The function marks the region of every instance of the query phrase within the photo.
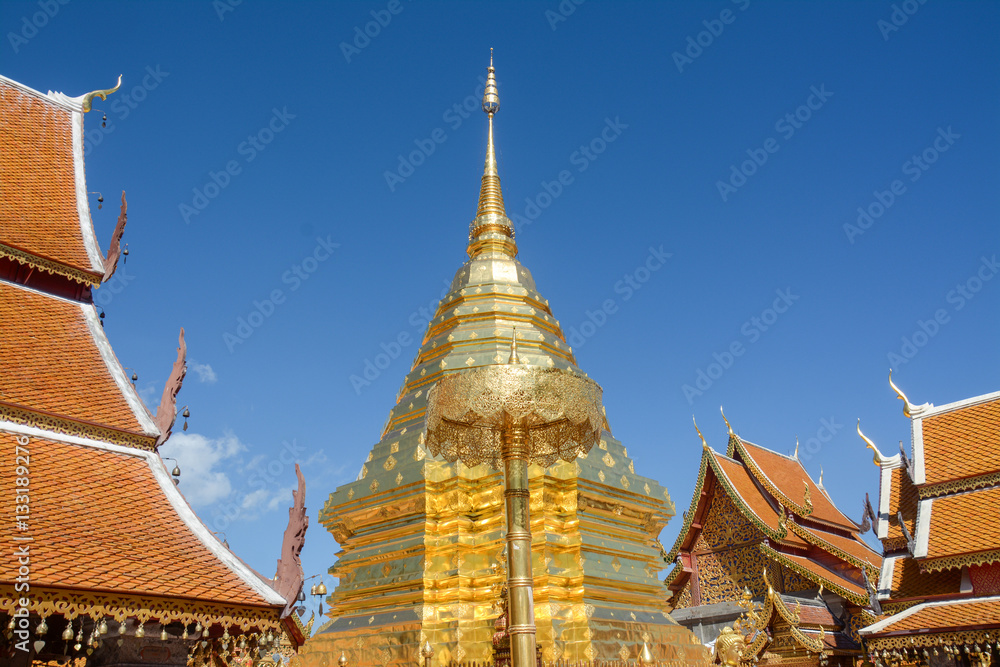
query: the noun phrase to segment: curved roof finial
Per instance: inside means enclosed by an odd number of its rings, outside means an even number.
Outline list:
[[[857,433],[866,443],[866,447],[874,452],[874,456],[873,460],[876,466],[881,467],[882,462],[885,458],[879,450],[873,441],[863,434],[860,428],[860,417],[857,424]]]
[[[692,419],[696,430],[705,450],[708,450],[709,448],[706,441],[697,425],[695,418],[693,414]]]
[[[83,112],[89,112],[92,107],[92,101],[94,97],[99,97],[102,101],[106,100],[107,96],[115,92],[120,88],[122,77],[122,75],[119,75],[116,85],[110,89],[93,91],[82,96],[81,102]]]
[[[910,402],[906,396],[892,381],[892,370],[890,367],[889,374],[889,378],[888,380],[891,387],[897,394],[897,398],[904,401],[904,415],[908,417],[912,416],[911,412],[914,406]]]
[[[729,422],[724,413],[723,406],[720,405],[720,412],[724,421],[726,424],[728,430],[728,434],[732,437],[734,434],[733,430]]]

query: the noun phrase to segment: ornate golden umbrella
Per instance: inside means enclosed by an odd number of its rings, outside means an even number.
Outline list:
[[[532,591],[531,542],[529,514],[528,465],[534,463],[547,467],[559,459],[570,461],[587,452],[600,440],[604,423],[601,387],[591,379],[570,371],[525,366],[518,363],[516,347],[513,343],[508,365],[493,365],[446,375],[429,391],[426,442],[431,452],[453,462],[460,459],[468,467],[485,463],[504,471],[508,569],[507,585],[509,593],[511,652],[513,667],[528,667],[535,665],[535,630]]]

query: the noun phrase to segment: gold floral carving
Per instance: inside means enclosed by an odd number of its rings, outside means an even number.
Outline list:
[[[397,461],[394,456],[390,454],[384,462],[383,467],[386,471],[390,471],[395,468]]]
[[[0,420],[20,425],[36,428],[56,434],[86,438],[153,452],[157,437],[116,430],[88,424],[84,424],[50,415],[45,415],[0,404]],[[55,435],[52,439],[59,440]]]
[[[104,594],[91,591],[68,591],[32,586],[29,601],[29,611],[44,616],[60,615],[70,620],[83,616],[95,619],[110,617],[119,623],[133,617],[143,624],[151,622],[168,623],[202,624],[207,627],[216,624],[233,629],[238,628],[245,632],[255,629],[259,631],[280,631],[279,609],[245,608],[234,606],[195,601],[136,595]],[[13,612],[16,597],[12,586],[2,585],[0,589],[0,610],[8,614]]]
[[[101,276],[89,274],[85,272],[23,251],[0,243],[0,257],[7,257],[17,262],[51,274],[57,274],[91,286],[98,286],[101,282]]]
[[[960,567],[986,565],[1000,562],[1000,550],[994,550],[972,554],[965,554],[919,562],[920,571],[924,573],[932,573]]]
[[[989,474],[932,485],[923,486],[918,489],[919,497],[923,499],[936,497],[953,493],[994,486],[1000,484],[1000,472],[995,472]]]
[[[721,548],[740,545],[750,542],[759,542],[763,537],[760,532],[740,513],[732,500],[720,486],[716,486],[709,508],[703,523],[703,527],[694,548],[696,551]]]
[[[602,459],[605,465],[610,468],[614,466],[616,462],[609,452],[606,452]]]
[[[741,548],[704,554],[697,556],[699,584],[703,604],[740,600],[743,590],[750,589],[753,595],[762,595],[765,590],[764,583],[757,573],[761,572],[765,564],[764,558],[755,544]]]

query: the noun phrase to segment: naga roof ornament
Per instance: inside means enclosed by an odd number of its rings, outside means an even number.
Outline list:
[[[709,448],[705,439],[702,433],[697,425],[695,417],[693,415],[692,419],[693,419],[694,426],[702,443],[704,450],[708,450]]]
[[[860,417],[857,424],[857,433],[866,443],[866,448],[871,449],[874,453],[873,461],[876,466],[881,467],[882,463],[886,458],[880,451],[872,440],[867,437],[860,429]]]

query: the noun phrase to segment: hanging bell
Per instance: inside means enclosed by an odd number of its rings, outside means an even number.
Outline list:
[[[73,639],[72,622],[70,622],[67,626],[62,634],[62,639],[65,641],[70,641]]]
[[[161,641],[167,641],[169,638],[169,636],[164,626],[161,631],[160,637]]]
[[[40,623],[36,628],[36,634],[40,636],[45,635],[48,631],[48,627],[43,616]]]
[[[126,242],[126,244],[123,250],[122,249],[122,254],[124,258],[123,260],[123,264],[127,264],[127,258],[129,254],[128,244]]]
[[[133,372],[132,376],[131,377],[131,381],[133,385],[135,384],[138,378],[137,373]]]
[[[105,112],[102,116],[102,128],[106,128],[106,125],[107,117]]]
[[[102,620],[99,625],[98,630],[99,634],[103,635],[108,633],[109,629],[106,620],[102,618]]]
[[[183,430],[186,431],[188,428],[188,424],[187,420],[190,416],[190,411],[186,406],[182,413],[182,417],[184,418]]]
[[[98,201],[98,210],[102,209],[104,200],[102,195],[99,194],[97,201]]]
[[[136,629],[135,633],[135,637],[139,638],[143,638],[144,636],[144,628],[143,624],[140,624]]]

